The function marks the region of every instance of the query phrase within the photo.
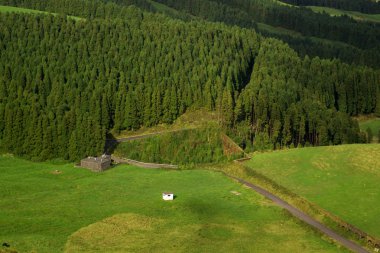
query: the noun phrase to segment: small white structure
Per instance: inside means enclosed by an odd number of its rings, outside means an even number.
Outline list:
[[[174,194],[169,192],[165,192],[161,194],[163,195],[162,196],[163,200],[168,201],[170,201],[174,199]]]

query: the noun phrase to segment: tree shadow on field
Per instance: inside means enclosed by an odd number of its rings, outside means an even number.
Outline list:
[[[204,200],[200,199],[190,199],[186,204],[186,209],[192,213],[192,214],[197,216],[200,219],[205,219],[209,220],[217,215],[218,209],[216,206],[209,203]]]
[[[108,135],[107,133],[105,145],[103,153],[109,155],[113,154],[113,153],[116,149],[120,142],[115,138],[115,136],[110,133]]]

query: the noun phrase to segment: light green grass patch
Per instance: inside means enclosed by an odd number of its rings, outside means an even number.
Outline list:
[[[278,207],[268,205],[269,201],[231,180],[219,173],[202,170],[178,171],[146,170],[128,166],[119,166],[102,173],[93,173],[85,169],[76,168],[71,164],[35,163],[8,156],[0,156],[0,225],[0,241],[9,243],[11,247],[21,252],[66,252],[255,252],[336,252],[345,251],[325,239],[305,225],[301,224]],[[165,191],[173,191],[177,197],[171,202],[163,202],[161,194]],[[232,194],[239,191],[240,195]]]
[[[364,145],[347,145],[331,147],[325,147],[296,149],[266,153],[258,153],[253,155],[253,159],[246,164],[254,170],[260,173],[293,192],[305,198],[368,233],[376,237],[380,237],[380,189],[379,185],[380,179],[380,145],[376,144],[368,144]]]
[[[325,12],[331,16],[341,16],[346,15],[351,17],[356,20],[361,21],[376,22],[380,22],[380,14],[367,14],[355,11],[349,11],[332,8],[327,7],[315,6],[308,6],[306,7],[312,10],[312,11],[317,13],[321,13]]]
[[[4,6],[0,5],[0,13],[18,13],[37,14],[46,14],[59,15],[55,13],[53,13],[37,10],[24,8],[18,7],[8,6]],[[74,16],[69,16],[67,17],[77,21],[80,20],[84,20],[86,19]]]
[[[114,133],[115,138],[122,138],[147,134],[159,132],[168,132],[187,129],[193,129],[205,127],[218,127],[218,115],[216,112],[212,112],[206,109],[198,109],[196,110],[190,110],[183,114],[178,118],[177,118],[173,124],[160,124],[156,126],[150,127],[142,127],[141,129],[133,130],[127,130],[123,131],[119,134]]]
[[[185,17],[189,19],[199,19],[199,18],[183,12],[181,12],[164,4],[162,4],[152,0],[148,0],[148,2],[150,2],[157,12],[162,13],[174,18],[181,18]]]
[[[372,118],[368,119],[359,121],[359,125],[361,130],[365,132],[368,128],[370,128],[372,132],[374,137],[373,140],[374,142],[378,142],[378,134],[380,130],[380,118]]]
[[[23,8],[19,7],[7,6],[1,6],[0,4],[0,12],[11,12],[24,13],[41,14],[48,14],[48,12],[41,11],[37,10]]]

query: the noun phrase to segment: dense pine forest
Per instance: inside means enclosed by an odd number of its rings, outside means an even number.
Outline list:
[[[0,14],[0,147],[3,152],[9,152],[36,160],[59,158],[77,160],[85,156],[102,154],[107,133],[171,122],[191,108],[205,108],[219,112],[221,126],[245,148],[268,149],[310,145],[323,145],[362,142],[365,138],[359,129],[358,123],[350,117],[360,114],[380,113],[380,71],[369,66],[345,63],[338,59],[331,60],[299,54],[282,41],[258,34],[255,30],[256,24],[250,15],[258,15],[257,21],[266,20],[296,29],[346,42],[361,50],[376,50],[380,37],[378,26],[344,19],[335,19],[336,23],[327,25],[332,18],[317,14],[315,22],[310,23],[305,15],[262,6],[262,18],[255,12],[250,12],[259,1],[244,5],[245,0],[227,1],[157,1],[182,10],[187,18],[190,14],[201,18],[200,10],[208,21],[179,19],[155,13],[149,1],[90,1],[54,0],[42,1],[4,0],[0,3],[33,8],[62,15]],[[75,20],[65,15],[82,16],[83,20]],[[227,11],[226,20],[219,20],[223,11]],[[301,18],[292,21],[293,14]],[[276,10],[281,14],[275,20]],[[233,17],[241,17],[233,22]]]
[[[326,14],[319,14],[305,8],[297,8],[281,5],[274,1],[252,0],[158,0],[156,1],[162,3],[185,13],[189,13],[193,15],[207,20],[214,21],[223,22],[227,24],[256,29],[258,21],[272,26],[285,28],[303,35],[305,37],[295,36],[289,36],[272,32],[258,30],[264,35],[277,38],[285,41],[295,50],[302,55],[317,56],[327,58],[338,58],[348,63],[352,63],[371,66],[375,67],[379,67],[380,61],[380,25],[371,23],[359,22],[347,17],[331,17]],[[315,37],[340,42],[335,44],[328,43],[324,40],[316,40]]]

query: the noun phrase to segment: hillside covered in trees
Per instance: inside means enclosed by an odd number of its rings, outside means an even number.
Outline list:
[[[251,147],[255,141],[255,149],[277,148],[302,145],[323,145],[359,142],[363,140],[357,122],[351,119],[352,115],[380,112],[380,72],[369,67],[346,64],[338,60],[323,60],[319,58],[301,57],[286,44],[278,40],[266,38],[252,30],[254,23],[232,27],[224,24],[199,20],[185,21],[149,12],[153,7],[146,1],[59,1],[53,0],[43,1],[4,0],[0,3],[13,4],[60,14],[50,15],[0,14],[0,150],[38,160],[57,158],[76,160],[88,155],[97,155],[103,151],[107,133],[165,123],[171,123],[190,108],[206,108],[219,112],[221,126],[245,147]],[[377,41],[377,28],[358,23],[350,32],[354,38],[363,29]],[[359,42],[353,39],[350,43],[358,46],[371,47],[375,44],[369,40]],[[65,15],[81,16],[84,20],[74,20]],[[342,23],[340,33],[347,32],[349,28]],[[239,12],[230,14],[236,16]]]
[[[325,58],[338,58],[348,63],[352,63],[370,66],[379,67],[380,61],[380,24],[360,22],[346,16],[342,17],[332,17],[326,14],[318,14],[306,8],[299,8],[282,5],[277,1],[256,0],[157,0],[156,1],[176,9],[183,13],[187,13],[207,20],[221,22],[232,25],[237,25],[241,27],[258,29],[257,23],[264,23],[271,26],[276,30],[278,27],[287,29],[303,36],[286,35],[273,31],[259,30],[263,35],[280,39],[286,42],[301,55],[317,56]],[[328,43],[328,40],[337,43]]]

